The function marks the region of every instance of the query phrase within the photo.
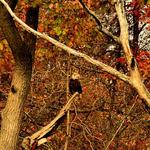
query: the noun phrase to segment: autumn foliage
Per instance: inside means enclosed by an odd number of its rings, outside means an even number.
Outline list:
[[[71,137],[69,141],[68,149],[73,150],[83,149],[87,150],[94,149],[104,149],[118,128],[122,120],[125,119],[124,124],[111,144],[109,148],[122,150],[129,149],[144,149],[148,148],[150,143],[149,134],[150,120],[149,113],[144,104],[136,92],[130,85],[103,71],[101,69],[86,62],[82,59],[74,56],[70,56],[65,52],[44,40],[39,38],[37,41],[35,56],[35,61],[33,65],[33,71],[31,83],[31,91],[25,103],[22,126],[20,132],[18,149],[21,149],[21,143],[23,138],[32,134],[37,131],[43,126],[47,125],[57,114],[66,102],[66,88],[67,79],[66,74],[68,70],[68,64],[70,64],[69,72],[75,69],[78,69],[81,75],[81,81],[83,88],[83,98],[75,101],[71,108],[71,122]],[[128,74],[127,64],[121,48],[118,48],[121,54],[117,57],[115,50],[109,50],[109,46],[113,44],[114,41],[102,34],[97,29],[97,25],[94,20],[90,17],[82,7],[77,0],[71,1],[61,0],[63,1],[52,0],[49,2],[43,0],[31,1],[25,0],[27,1],[20,0],[17,8],[14,12],[23,20],[25,20],[25,16],[29,5],[35,5],[40,2],[40,15],[38,29],[39,32],[44,32],[61,42],[98,60],[100,60],[117,69],[117,64],[119,63],[119,71]],[[0,111],[4,108],[9,90],[14,65],[14,61],[8,44],[0,32]],[[38,150],[46,150],[52,148],[55,150],[63,149],[66,137],[66,119],[64,119],[60,126],[47,136],[49,142],[37,148]],[[139,49],[136,59],[144,82],[147,88],[150,90],[150,53],[148,49],[146,50]],[[137,16],[142,23],[150,24],[150,8],[139,1],[134,0],[129,5],[129,7],[134,7],[134,11],[128,13]],[[86,5],[92,10],[96,12],[101,19],[105,11],[109,14],[111,10],[113,14],[115,9],[104,2],[97,0],[85,0]],[[130,113],[128,115],[129,109],[134,105],[135,105]],[[17,24],[19,31],[24,30]],[[119,30],[118,29],[116,33],[117,35]],[[141,3],[143,7],[141,9]]]

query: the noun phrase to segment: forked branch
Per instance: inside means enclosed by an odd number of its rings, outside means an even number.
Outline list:
[[[129,38],[128,25],[124,8],[124,1],[116,0],[115,6],[118,18],[120,25],[120,31],[121,29],[120,35],[120,39],[124,52],[124,53],[126,57],[127,62],[130,73],[130,81],[132,82],[131,84],[138,92],[141,97],[144,98],[145,101],[150,108],[150,94],[149,92],[143,83],[138,69],[136,60],[133,55],[129,43]]]
[[[92,16],[96,22],[98,26],[99,31],[106,35],[112,39],[116,42],[120,44],[121,44],[119,37],[118,37],[114,35],[104,27],[103,26],[101,23],[101,22],[96,14],[87,7],[83,2],[83,0],[79,0],[79,1],[82,6],[90,16]]]
[[[33,33],[33,34],[46,40],[50,42],[56,46],[66,51],[67,52],[76,56],[84,58],[87,61],[93,64],[102,68],[102,70],[107,72],[113,75],[130,84],[137,90],[139,94],[145,101],[150,108],[150,94],[147,89],[143,83],[138,70],[136,63],[136,61],[133,56],[129,45],[128,35],[128,26],[127,22],[123,5],[120,1],[117,1],[117,3],[115,3],[116,10],[119,20],[121,31],[120,36],[120,40],[123,47],[124,51],[127,61],[130,71],[130,77],[126,76],[126,75],[121,73],[115,69],[110,66],[103,63],[90,57],[87,55],[77,51],[54,39],[45,34],[43,34],[39,32],[36,31],[27,25],[15,15],[9,6],[4,0],[0,0],[4,5],[13,18],[24,28],[29,32]]]

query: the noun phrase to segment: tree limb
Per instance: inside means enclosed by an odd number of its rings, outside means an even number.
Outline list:
[[[137,90],[139,94],[145,101],[150,108],[150,94],[145,86],[142,81],[137,67],[136,61],[134,58],[129,45],[128,34],[128,26],[125,14],[124,9],[119,0],[115,5],[116,10],[120,24],[121,29],[120,40],[124,50],[129,68],[131,76],[129,77],[121,73],[115,69],[99,61],[92,58],[87,55],[77,51],[54,39],[45,34],[43,34],[39,32],[36,31],[27,25],[14,14],[7,3],[3,0],[0,0],[5,6],[11,15],[15,20],[21,24],[21,26],[25,28],[25,30],[26,30],[33,33],[33,34],[42,38],[45,39],[53,44],[58,47],[61,48],[67,52],[76,56],[84,58],[87,61],[93,64],[102,68],[102,70],[107,72],[113,75],[130,84]],[[131,67],[132,62],[134,63],[134,67]]]
[[[106,35],[107,36],[108,36],[116,42],[120,44],[121,44],[119,37],[118,37],[114,35],[105,28],[102,26],[101,22],[98,17],[97,15],[96,17],[96,15],[93,11],[89,10],[87,6],[84,4],[82,0],[79,0],[80,3],[89,15],[93,17],[97,24],[99,28],[99,31]]]
[[[139,30],[139,35],[140,33],[144,28],[147,24],[145,22]]]
[[[5,6],[13,18],[24,28],[29,32],[33,33],[33,34],[46,40],[50,42],[56,46],[63,49],[64,50],[69,53],[79,57],[83,58],[87,61],[95,65],[100,67],[105,71],[117,77],[126,82],[129,82],[130,83],[129,77],[121,73],[115,69],[110,66],[107,65],[99,61],[92,58],[87,55],[77,51],[56,40],[52,38],[45,34],[43,34],[39,32],[38,32],[27,25],[14,14],[8,5],[4,0],[0,0]]]
[[[47,125],[40,130],[29,137],[27,137],[23,140],[23,144],[21,144],[25,147],[28,147],[29,145],[29,147],[34,143],[36,139],[39,140],[41,140],[43,136],[47,134],[49,132],[55,127],[56,123],[60,118],[64,116],[69,109],[71,104],[75,98],[78,94],[78,92],[77,92],[73,94],[71,98],[70,98],[66,104],[60,111],[58,115]]]
[[[112,142],[120,130],[126,120],[126,119],[129,115],[133,109],[136,103],[136,101],[135,101],[129,110],[126,116],[122,119],[120,124],[118,128],[114,134],[109,142],[106,147],[105,150],[108,150],[109,147]]]
[[[120,35],[120,40],[123,47],[124,52],[126,57],[127,62],[130,73],[130,81],[132,82],[131,84],[138,92],[141,97],[144,98],[145,101],[150,108],[150,94],[148,90],[143,83],[138,69],[136,60],[133,55],[129,44],[129,38],[128,25],[125,13],[124,6],[124,1],[117,0],[115,4],[116,11],[118,16],[118,18],[120,25],[121,32]]]

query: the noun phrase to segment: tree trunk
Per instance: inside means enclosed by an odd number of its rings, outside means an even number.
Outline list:
[[[22,110],[24,102],[27,98],[27,96],[30,86],[30,82],[32,71],[32,65],[34,54],[36,38],[35,36],[29,33],[25,33],[26,35],[23,41],[18,31],[12,18],[7,11],[0,2],[0,26],[8,42],[15,60],[15,69],[12,80],[11,87],[6,106],[4,110],[2,112],[2,119],[0,137],[0,150],[16,150],[16,146],[19,133],[20,129]],[[37,29],[38,21],[38,15],[39,7],[34,7],[36,8],[30,8],[27,14],[27,18],[26,23],[31,26],[35,29]],[[15,8],[14,3],[18,1],[14,0],[12,1],[8,0],[7,1],[10,5],[11,6]]]
[[[128,24],[126,18],[126,16],[124,10],[124,6],[123,1],[118,1],[115,5],[116,10],[118,17],[120,25],[121,32],[120,35],[120,40],[125,54],[128,66],[130,73],[130,84],[137,90],[139,94],[144,100],[148,107],[150,107],[150,94],[149,92],[143,83],[137,66],[136,59],[134,57],[130,48],[129,41]]]
[[[32,71],[31,67],[32,63],[31,64],[31,59],[25,58],[22,63],[23,64],[18,64],[16,65],[16,69],[14,73],[12,82],[11,86],[11,90],[9,94],[6,106],[2,113],[1,133],[0,136],[0,150],[15,150],[19,132],[21,121],[22,108],[24,101],[27,97],[31,76],[31,71]]]

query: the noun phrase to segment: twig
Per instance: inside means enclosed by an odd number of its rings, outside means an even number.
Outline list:
[[[106,150],[108,150],[109,147],[112,142],[118,133],[126,119],[127,118],[134,107],[136,103],[136,100],[131,107],[128,113],[122,120],[120,125],[116,131],[112,138],[107,145],[105,149]]]
[[[30,114],[24,111],[25,115],[36,125],[37,129],[39,126],[36,122],[35,119],[34,119],[29,115]]]
[[[78,92],[76,92],[76,94],[75,92],[71,98],[70,98],[66,104],[60,111],[58,115],[47,125],[37,132],[30,136],[25,138],[23,141],[23,143],[26,143],[26,141],[29,141],[29,144],[32,145],[34,143],[35,139],[38,140],[40,139],[49,132],[55,127],[57,121],[63,116],[64,116],[67,111],[70,107],[70,106],[74,99],[78,94]]]
[[[90,140],[87,136],[86,134],[88,134],[90,137],[95,138],[97,137],[92,136],[91,133],[90,129],[86,126],[87,125],[83,123],[81,119],[80,121],[79,117],[78,119],[81,123],[81,124],[74,122],[71,123],[82,127],[83,131],[83,134],[86,140],[89,142],[91,150],[95,150],[94,149],[92,145],[92,142]],[[99,138],[96,139],[101,140]]]
[[[84,132],[84,127],[83,130],[83,134],[86,140],[89,142],[91,150],[95,150],[94,149],[92,145],[92,143],[86,135],[85,130]]]
[[[140,33],[144,28],[144,27],[148,24],[144,23],[141,28],[140,28],[138,32],[140,32],[137,34],[141,34]]]

